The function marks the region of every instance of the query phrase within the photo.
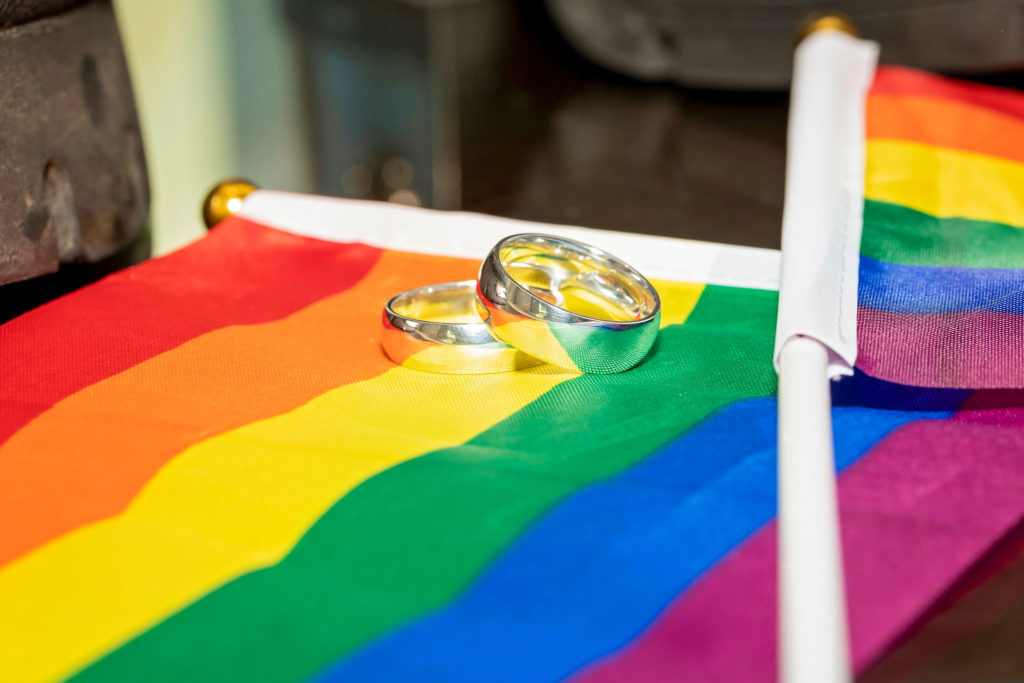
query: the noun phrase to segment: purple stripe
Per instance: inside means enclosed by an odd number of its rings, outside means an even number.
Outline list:
[[[987,392],[975,396],[952,421],[920,421],[898,430],[840,477],[839,492],[853,655],[857,670],[863,670],[899,637],[987,551],[1024,518],[1024,428],[1023,392]],[[770,525],[731,555],[690,590],[679,597],[648,630],[627,647],[579,674],[577,680],[596,681],[645,680],[774,681],[776,668],[775,528]]]
[[[983,312],[933,314],[909,314],[889,312],[860,307],[858,311],[858,367],[870,375],[891,382],[930,387],[993,389],[1024,386],[1024,316],[1005,313]]]

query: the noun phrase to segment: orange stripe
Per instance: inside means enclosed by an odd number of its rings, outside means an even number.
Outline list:
[[[174,349],[71,395],[31,422],[0,447],[0,519],[15,520],[0,537],[0,565],[76,527],[120,513],[158,469],[180,451],[215,434],[288,411],[335,387],[379,375],[393,366],[378,348],[381,304],[394,293],[411,287],[474,277],[477,264],[469,260],[385,252],[367,276],[351,289],[320,301],[284,319],[257,325],[228,327],[204,334]]]
[[[1024,120],[991,109],[940,97],[873,94],[867,100],[866,118],[867,138],[872,139],[894,139],[918,142],[1024,162]]]

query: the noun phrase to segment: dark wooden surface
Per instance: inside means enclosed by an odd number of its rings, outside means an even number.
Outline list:
[[[767,247],[779,247],[783,195],[787,93],[729,93],[683,89],[666,84],[641,84],[618,78],[584,62],[560,42],[542,16],[521,7],[510,41],[509,61],[487,86],[461,107],[462,189],[464,209],[524,219]]]

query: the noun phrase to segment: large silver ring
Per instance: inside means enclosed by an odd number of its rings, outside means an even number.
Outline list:
[[[480,374],[510,371],[541,365],[541,361],[495,339],[479,316],[474,280],[428,286],[410,290],[397,295],[388,301],[383,310],[381,343],[385,354],[397,364],[418,370],[447,374]]]
[[[653,285],[631,266],[601,250],[572,240],[537,234],[520,234],[505,238],[496,245],[483,261],[478,280],[477,296],[483,309],[482,314],[493,336],[533,356],[562,367],[588,373],[611,373],[625,371],[639,363],[652,347],[658,333],[661,311],[660,299]]]

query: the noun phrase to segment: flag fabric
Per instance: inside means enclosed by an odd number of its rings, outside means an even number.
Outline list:
[[[7,323],[0,328],[0,667],[4,679],[24,681],[231,680],[772,680],[775,675],[775,374],[771,362],[778,294],[762,289],[657,280],[664,307],[662,331],[649,358],[619,375],[580,375],[545,366],[512,373],[474,376],[435,375],[392,365],[379,348],[380,307],[392,294],[410,287],[474,277],[479,261],[362,243],[312,239],[235,216],[186,249],[123,271]],[[833,414],[854,659],[860,670],[869,665],[1021,519],[1024,507],[1024,394],[906,387],[859,375],[836,384]],[[379,221],[367,235],[384,234],[386,209],[336,200],[329,224]]]
[[[960,388],[1024,388],[1024,93],[957,81],[907,69],[890,67],[878,69],[866,106],[867,164],[858,308],[858,366],[875,377],[912,385]]]

